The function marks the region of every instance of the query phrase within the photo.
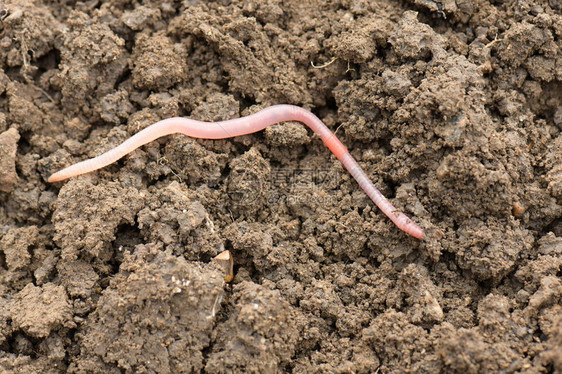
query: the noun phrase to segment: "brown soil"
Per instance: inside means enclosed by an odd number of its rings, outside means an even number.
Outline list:
[[[3,0],[0,8],[0,373],[177,373],[182,372],[419,373],[562,373],[562,6],[559,0],[457,1],[329,1],[275,0],[263,1]],[[211,121],[238,117],[281,102],[310,108],[337,134],[382,191],[427,231],[422,242],[402,234],[371,202],[320,141],[301,124],[287,123],[253,135],[218,141],[172,136],[153,142],[104,170],[54,185],[45,182],[51,172],[107,150],[157,120],[176,115]],[[211,259],[226,248],[234,254],[236,276],[232,284],[225,284],[223,271]]]

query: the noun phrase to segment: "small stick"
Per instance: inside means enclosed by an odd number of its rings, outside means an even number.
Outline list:
[[[316,66],[313,61],[310,62],[311,66],[316,69],[322,69],[327,67],[337,60],[337,57],[333,57],[331,60],[323,64]]]
[[[48,182],[57,182],[102,168],[120,159],[137,148],[158,138],[172,134],[179,133],[195,138],[212,139],[223,139],[257,132],[277,123],[288,121],[298,121],[304,123],[319,136],[334,155],[338,158],[364,191],[372,200],[396,225],[399,229],[416,238],[423,239],[424,233],[422,229],[404,214],[396,209],[373,184],[346,148],[321,120],[312,113],[300,107],[289,105],[274,105],[249,116],[218,122],[206,122],[178,117],[162,120],[146,128],[134,135],[118,146],[97,157],[77,163],[55,173],[48,178]]]

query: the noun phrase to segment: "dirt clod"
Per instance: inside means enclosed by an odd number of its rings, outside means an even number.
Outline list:
[[[62,286],[50,283],[37,288],[30,283],[16,295],[12,303],[8,308],[10,316],[16,329],[21,329],[32,337],[39,338],[45,338],[54,330],[72,328],[76,326],[72,318],[72,308],[65,290]]]
[[[17,143],[20,137],[18,132],[14,127],[4,132],[0,133],[0,191],[5,192],[11,192],[16,184],[18,178],[16,173],[15,162],[17,147]]]

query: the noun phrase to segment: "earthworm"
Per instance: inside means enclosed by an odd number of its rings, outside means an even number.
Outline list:
[[[399,229],[416,238],[423,239],[424,233],[422,229],[408,217],[393,206],[374,185],[346,148],[318,117],[309,111],[299,107],[290,105],[273,105],[249,116],[218,122],[206,122],[185,118],[178,117],[162,120],[142,130],[128,139],[118,146],[97,157],[77,163],[55,173],[48,178],[48,182],[56,182],[102,168],[118,160],[139,147],[161,137],[176,133],[180,133],[194,138],[213,139],[223,139],[257,132],[277,123],[288,121],[296,121],[304,123],[321,138],[324,143],[341,162],[363,190],[380,209],[385,214],[394,222]]]

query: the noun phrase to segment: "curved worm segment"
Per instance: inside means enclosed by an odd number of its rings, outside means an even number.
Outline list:
[[[48,178],[48,182],[56,182],[99,169],[116,161],[141,146],[163,136],[180,133],[191,137],[209,139],[220,139],[253,133],[280,122],[289,121],[298,121],[305,124],[321,137],[325,144],[344,166],[374,203],[395,223],[397,227],[415,238],[423,239],[424,235],[423,230],[405,215],[397,210],[388,199],[384,197],[353,158],[347,149],[341,142],[326,126],[322,121],[311,112],[297,106],[285,105],[274,105],[249,116],[218,122],[203,122],[185,118],[172,118],[160,121],[142,130],[118,146],[97,157],[77,163],[55,173]]]

